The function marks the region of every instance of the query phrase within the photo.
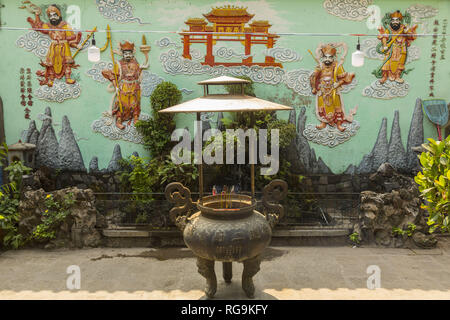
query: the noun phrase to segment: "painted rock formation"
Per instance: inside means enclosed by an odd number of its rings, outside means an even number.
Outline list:
[[[296,111],[291,109],[289,116],[289,122],[297,126],[297,134],[295,138],[287,149],[286,158],[291,164],[291,168],[294,173],[312,173],[331,174],[332,172],[320,157],[317,160],[314,149],[311,148],[307,139],[302,134],[305,128],[306,118],[306,108],[302,107],[300,111],[296,122]]]
[[[346,173],[353,174],[360,173],[362,174],[376,172],[380,165],[387,161],[399,172],[413,174],[420,170],[420,164],[416,154],[413,150],[414,147],[420,147],[424,140],[422,101],[418,98],[416,101],[415,107],[411,121],[406,150],[404,149],[401,137],[399,121],[399,112],[395,111],[389,142],[387,142],[387,119],[383,118],[377,139],[371,153],[364,155],[362,160],[357,167],[352,165],[347,168]]]
[[[72,171],[86,171],[82,155],[77,142],[75,139],[69,120],[67,116],[63,116],[62,123],[62,128],[60,140],[59,139],[58,156],[60,169]]]

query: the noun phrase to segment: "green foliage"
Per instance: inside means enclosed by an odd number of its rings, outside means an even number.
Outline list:
[[[42,214],[42,219],[40,224],[35,227],[30,238],[36,240],[41,241],[50,240],[55,238],[57,229],[60,225],[70,214],[70,209],[75,202],[74,195],[71,193],[66,193],[61,201],[55,200],[53,196],[49,194],[46,198],[45,203],[45,210]]]
[[[12,195],[3,193],[0,192],[0,227],[5,235],[3,239],[4,246],[16,249],[21,245],[23,241],[22,237],[18,233],[19,214],[17,210],[19,203],[19,198]]]
[[[16,249],[22,245],[25,241],[22,235],[18,233],[19,214],[18,213],[19,200],[23,174],[31,171],[31,168],[26,167],[20,162],[16,161],[4,169],[7,172],[10,183],[1,186],[0,191],[0,227],[5,235],[3,239],[3,242],[6,247]],[[8,149],[5,143],[1,151],[0,162],[6,158]]]
[[[411,223],[409,223],[407,227],[406,234],[407,232],[408,237],[411,237],[415,231],[417,227],[415,224]]]
[[[268,141],[271,141],[270,133],[272,129],[278,129],[279,131],[279,146],[281,150],[282,150],[289,146],[292,141],[296,136],[296,129],[295,125],[284,120],[275,120],[268,123]]]
[[[401,229],[403,228],[393,227],[392,230],[392,235],[395,236],[402,236],[406,234],[409,237],[411,237],[414,233],[417,227],[414,223],[409,223],[406,230]]]
[[[21,190],[22,182],[22,176],[31,172],[33,170],[30,168],[25,166],[22,162],[18,161],[14,161],[14,162],[4,169],[8,174],[9,181],[14,184],[14,188],[20,191]]]
[[[402,229],[397,227],[393,227],[392,230],[392,235],[395,236],[402,236],[407,232]]]
[[[436,141],[428,138],[429,144],[422,145],[427,151],[420,154],[420,162],[422,166],[422,172],[419,172],[415,178],[415,182],[419,185],[420,196],[425,200],[425,204],[421,206],[428,211],[429,215],[427,223],[430,227],[429,230],[430,234],[440,227],[442,231],[449,231],[450,227],[449,215],[450,209],[450,136],[443,141]]]
[[[173,143],[170,138],[173,130],[176,128],[173,118],[173,114],[164,114],[158,113],[158,111],[177,104],[182,100],[182,92],[171,82],[162,82],[156,87],[151,96],[152,118],[145,121],[138,121],[136,124],[136,129],[143,137],[144,145],[150,152],[153,157],[163,156],[169,153]]]
[[[192,164],[181,164],[177,165],[172,162],[169,155],[162,159],[156,158],[146,162],[143,158],[132,156],[130,158],[122,160],[121,180],[122,188],[130,190],[134,193],[133,198],[138,201],[144,201],[147,199],[151,199],[149,195],[139,195],[139,193],[164,192],[165,185],[171,182],[177,181],[190,188],[192,188],[198,177],[197,167]]]
[[[147,203],[151,200],[151,196],[144,194],[152,192],[153,187],[156,182],[157,177],[153,175],[149,164],[145,162],[144,158],[138,157],[132,155],[132,156],[127,159],[121,160],[122,171],[120,172],[120,176],[122,187],[130,189],[133,193],[132,199],[139,202]]]
[[[1,147],[0,145],[0,165],[4,165],[7,157],[8,151],[8,147],[6,143],[4,141]]]
[[[358,245],[360,242],[360,240],[359,233],[355,232],[349,235],[350,242],[351,241],[354,245]]]
[[[235,78],[237,78],[247,80],[251,82],[247,84],[244,84],[244,94],[250,96],[255,96],[253,84],[253,81],[247,76],[239,76]],[[226,91],[230,94],[241,94],[242,90],[241,89],[241,85],[237,84],[233,85],[225,85],[225,87]]]

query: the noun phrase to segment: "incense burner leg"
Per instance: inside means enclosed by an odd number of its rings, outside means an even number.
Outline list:
[[[198,271],[202,276],[206,278],[206,286],[204,291],[208,298],[213,298],[216,292],[217,288],[217,282],[216,275],[214,269],[214,267],[215,261],[197,257],[197,263]]]
[[[256,257],[246,260],[242,263],[244,264],[244,268],[242,276],[242,288],[246,294],[249,298],[254,298],[254,296],[255,288],[253,282],[253,277],[260,269],[260,256],[256,256]]]
[[[226,283],[231,283],[232,277],[232,262],[223,262],[223,277]]]

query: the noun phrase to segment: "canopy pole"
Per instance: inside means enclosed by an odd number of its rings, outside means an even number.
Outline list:
[[[200,148],[200,162],[198,166],[199,176],[199,203],[202,204],[203,192],[203,169],[202,152],[202,148]],[[196,114],[197,126],[197,130],[196,137],[198,145],[201,146],[202,144],[202,135],[200,114],[198,111]]]
[[[254,157],[257,154],[253,154],[253,149],[248,148],[250,149],[249,159],[251,164],[251,193],[252,199],[255,199],[255,174]],[[250,128],[253,128],[254,124],[254,112],[251,112],[250,115]],[[250,140],[249,142],[249,148],[250,146]]]

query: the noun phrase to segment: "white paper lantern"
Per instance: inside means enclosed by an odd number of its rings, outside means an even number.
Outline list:
[[[352,53],[352,66],[356,67],[360,67],[364,65],[364,58],[365,54],[361,51],[360,52],[360,47],[359,36],[358,39],[358,43],[356,49],[356,51]]]
[[[361,51],[360,50],[356,50],[356,51],[352,53],[352,66],[356,67],[360,67],[364,65],[364,58],[365,54]]]
[[[95,38],[93,37],[92,43],[90,47],[88,49],[88,60],[91,62],[96,62],[100,61],[100,49],[97,47],[96,46]]]

